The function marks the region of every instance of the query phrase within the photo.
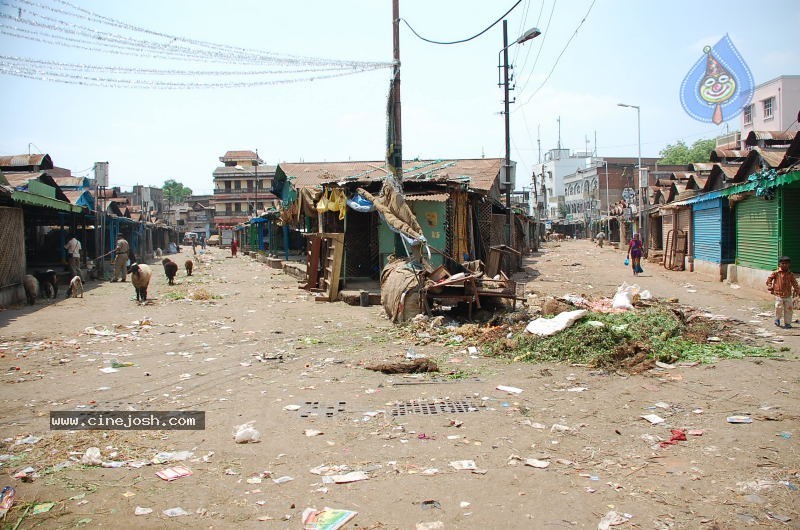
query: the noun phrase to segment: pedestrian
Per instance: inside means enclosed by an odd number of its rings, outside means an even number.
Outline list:
[[[643,270],[640,265],[643,252],[643,244],[638,233],[633,233],[633,239],[629,241],[627,256],[629,258],[631,266],[633,270],[634,276],[638,276]]]
[[[196,238],[191,238],[191,243],[193,254],[195,255],[197,254],[196,249],[197,245],[197,241]]]
[[[766,284],[768,291],[775,296],[775,318],[774,325],[781,327],[780,320],[782,316],[784,320],[784,327],[788,329],[792,328],[793,299],[791,295],[800,296],[800,287],[796,278],[791,271],[791,259],[787,256],[781,256],[778,261],[778,269],[770,274],[767,279]]]
[[[76,276],[80,276],[80,265],[82,245],[76,238],[74,234],[71,234],[71,237],[66,244],[64,248],[66,249],[69,269],[71,274],[71,279]]]
[[[238,245],[237,239],[233,239],[231,243],[231,254],[234,258],[237,255]]]
[[[120,232],[117,236],[117,240],[115,249],[114,270],[114,275],[111,281],[114,282],[120,281],[125,282],[126,280],[128,255],[130,249],[129,244]]]
[[[206,247],[206,243],[205,236],[203,235],[200,236],[200,241],[201,249],[203,249],[203,251]]]
[[[600,248],[603,248],[604,242],[604,241],[606,237],[605,232],[601,231],[597,233],[596,237],[597,243]]]

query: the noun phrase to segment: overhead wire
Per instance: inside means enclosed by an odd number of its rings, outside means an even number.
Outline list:
[[[516,110],[519,110],[530,102],[544,86],[550,78],[555,70],[564,54],[578,32],[587,19],[592,10],[597,0],[592,0],[592,1],[586,13],[579,23],[575,30],[568,40],[546,77],[533,93],[529,96],[527,100],[516,107]]]
[[[450,41],[446,42],[442,41],[437,41],[423,37],[409,24],[407,20],[400,18],[400,20],[406,24],[413,34],[421,40],[432,44],[443,45],[451,45],[458,44],[470,41],[482,35],[488,31],[515,9],[520,4],[522,0],[517,0],[517,2],[506,12],[487,27],[478,33],[470,37],[454,41]]]
[[[225,64],[228,69],[142,68],[94,65],[51,61],[24,57],[0,56],[0,73],[25,78],[75,84],[121,88],[182,89],[233,88],[304,82],[356,74],[392,67],[394,63],[329,59],[290,55],[201,41],[153,31],[94,13],[63,0],[53,0],[65,9],[29,0],[0,0],[0,5],[15,8],[18,16],[0,13],[0,34],[49,45],[107,54],[136,57],[146,60],[173,61],[198,64],[207,63]],[[214,82],[198,82],[142,79],[148,76],[201,76],[222,78]],[[134,32],[134,36],[117,33],[119,29]],[[272,75],[279,78],[253,79]],[[231,77],[241,76],[249,80],[236,79]],[[273,67],[264,70],[264,64]],[[84,21],[77,24],[73,19]],[[116,30],[106,31],[109,26]],[[252,66],[261,66],[257,71]]]

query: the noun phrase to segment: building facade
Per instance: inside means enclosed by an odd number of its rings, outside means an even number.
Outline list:
[[[210,206],[214,208],[214,224],[217,230],[222,226],[234,226],[243,222],[271,207],[278,199],[271,191],[273,179],[275,175],[275,166],[264,165],[256,152],[247,150],[243,151],[229,151],[218,159],[224,164],[213,171],[214,193]]]
[[[767,131],[796,132],[800,130],[800,124],[797,119],[800,108],[800,75],[783,75],[759,85],[754,90],[752,102],[744,109],[741,115],[741,148],[746,149],[744,142],[750,133],[754,131]]]

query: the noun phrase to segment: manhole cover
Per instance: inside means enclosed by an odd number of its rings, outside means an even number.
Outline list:
[[[404,403],[398,403],[394,405],[391,411],[391,416],[403,416],[413,414],[433,415],[440,414],[448,414],[474,412],[478,412],[478,407],[476,402],[471,399],[457,400],[442,399],[440,400],[417,400]]]
[[[319,402],[305,402],[304,406],[300,409],[300,417],[306,418],[311,417],[333,417],[336,413],[345,412],[346,402],[341,401],[331,405],[323,404]]]

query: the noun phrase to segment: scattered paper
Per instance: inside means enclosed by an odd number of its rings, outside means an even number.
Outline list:
[[[523,390],[515,387],[508,386],[502,385],[498,385],[495,389],[499,390],[512,394],[519,394],[523,392]]]
[[[654,425],[664,423],[665,421],[666,420],[657,415],[653,414],[648,414],[646,415],[642,415],[641,417],[649,422]]]

